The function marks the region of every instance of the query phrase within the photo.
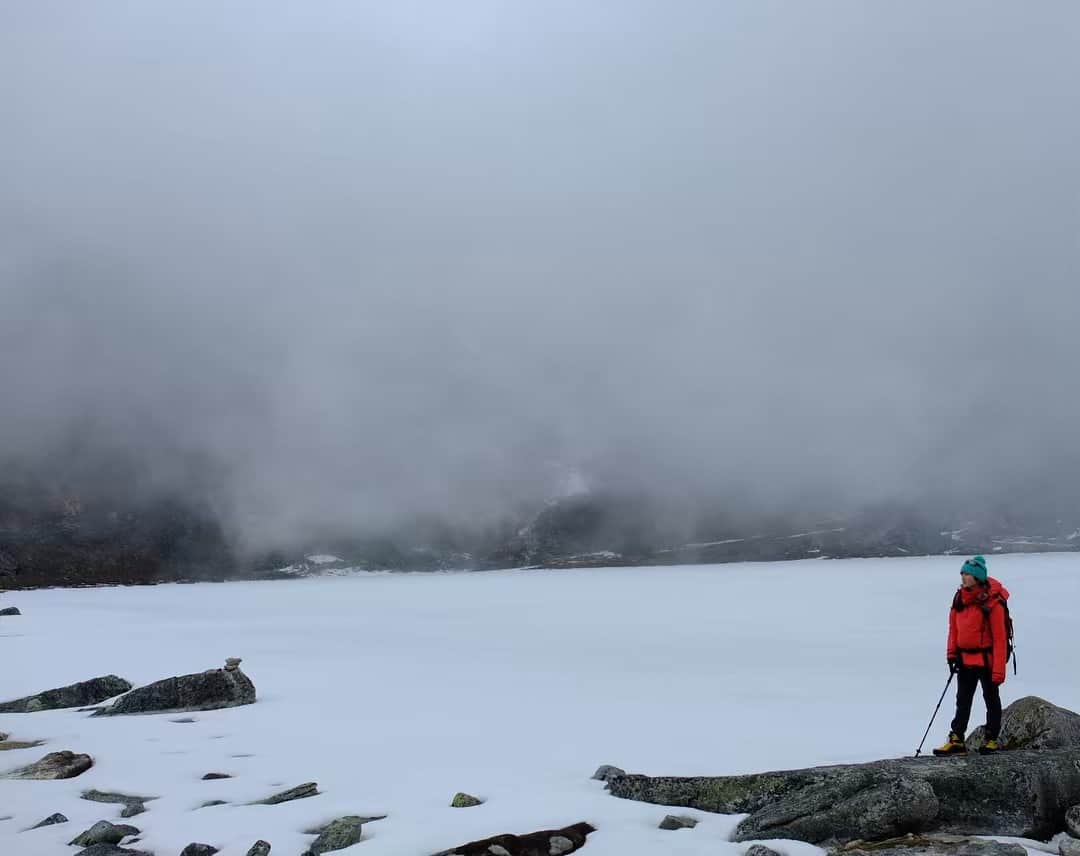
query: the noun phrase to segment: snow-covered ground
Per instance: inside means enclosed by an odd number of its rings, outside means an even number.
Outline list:
[[[87,787],[161,797],[131,822],[144,831],[140,847],[173,856],[192,840],[216,845],[224,856],[242,856],[258,837],[272,842],[274,855],[297,856],[313,839],[304,830],[342,814],[388,815],[365,827],[365,840],[346,854],[419,856],[501,832],[523,833],[587,820],[598,828],[582,852],[591,856],[742,853],[746,846],[726,842],[738,818],[688,811],[702,820],[696,830],[660,831],[664,808],[611,798],[590,776],[603,762],[650,774],[722,774],[911,755],[945,683],[945,620],[961,562],[949,557],[651,568],[420,574],[371,574],[277,582],[36,591],[3,596],[25,615],[0,620],[0,700],[112,672],[137,684],[222,665],[226,656],[240,656],[260,695],[254,706],[194,714],[194,724],[174,724],[175,715],[97,718],[73,711],[0,715],[0,729],[16,739],[45,738],[45,748],[0,752],[0,771],[27,764],[48,751],[68,749],[93,755],[95,768],[72,781],[0,781],[1,844],[4,856],[74,853],[65,843],[98,819],[118,821],[119,808],[78,799]],[[993,556],[990,571],[1011,589],[1020,673],[1004,685],[1004,702],[1032,693],[1080,710],[1080,685],[1066,659],[1076,646],[1076,604],[1080,602],[1080,556],[1026,555]],[[305,781],[318,781],[322,795],[273,807],[242,804]],[[487,800],[473,809],[448,807],[459,789]],[[66,813],[71,823],[22,833],[52,812]],[[927,743],[941,739],[951,713],[951,693]],[[808,845],[784,844],[791,856],[818,852]],[[235,774],[233,780],[200,781],[211,770]],[[231,805],[195,809],[212,798]]]

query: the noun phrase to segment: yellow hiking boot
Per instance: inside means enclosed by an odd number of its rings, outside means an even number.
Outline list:
[[[982,747],[979,750],[980,754],[991,754],[1000,750],[999,740],[995,738],[991,738],[986,740]]]
[[[967,748],[962,737],[954,732],[950,732],[947,740],[943,746],[934,749],[932,753],[936,756],[962,755],[967,753]]]

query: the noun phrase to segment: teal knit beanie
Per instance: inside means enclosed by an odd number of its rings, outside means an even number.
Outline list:
[[[987,580],[988,572],[985,558],[981,555],[977,555],[964,562],[962,569],[962,573],[970,574],[984,584]]]

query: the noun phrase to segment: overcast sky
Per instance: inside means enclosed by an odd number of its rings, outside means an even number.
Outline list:
[[[123,449],[152,462],[160,480],[180,479],[192,453],[213,461],[236,526],[249,538],[324,521],[373,526],[417,510],[477,519],[548,495],[570,482],[783,499],[822,492],[866,502],[944,490],[1001,491],[1028,477],[1080,472],[1080,3],[949,2],[453,2],[66,2],[7,0],[0,9],[0,450],[29,461],[80,435],[91,449]]]

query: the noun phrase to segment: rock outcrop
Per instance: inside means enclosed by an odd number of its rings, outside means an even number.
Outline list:
[[[465,808],[478,806],[482,804],[483,800],[469,794],[462,792],[457,792],[451,800],[450,806],[454,808]]]
[[[546,830],[523,835],[503,834],[465,844],[449,850],[441,851],[433,856],[559,856],[576,851],[585,845],[587,836],[596,830],[590,824],[582,822],[559,830]]]
[[[127,691],[133,687],[129,682],[114,675],[108,675],[54,689],[47,690],[40,693],[0,704],[0,713],[29,713],[48,710],[78,707],[97,704]]]
[[[269,842],[260,839],[254,843],[245,856],[269,856],[272,848]]]
[[[837,844],[857,839],[876,841],[914,833],[945,833],[957,835],[997,835],[1047,839],[1064,829],[1067,810],[1080,802],[1080,745],[1063,748],[1027,749],[982,756],[885,760],[867,763],[724,777],[653,777],[629,775],[610,778],[609,789],[613,795],[668,806],[684,806],[712,812],[749,814],[736,828],[734,840],[789,838],[816,844]],[[1010,705],[1009,715],[1016,723],[1037,721],[1020,715],[1025,711],[1041,711],[1036,717],[1053,716],[1054,726],[1039,730],[1037,737],[1047,745],[1060,746],[1070,740],[1071,712],[1053,713],[1042,700],[1027,698]]]
[[[669,830],[692,829],[698,824],[698,820],[689,816],[683,815],[666,815],[657,827],[663,830]]]
[[[0,617],[12,617],[22,615],[19,609],[15,607],[6,607],[1,609],[0,610]]]
[[[25,767],[7,773],[3,778],[30,780],[53,780],[73,778],[89,770],[93,765],[93,759],[87,754],[77,754],[66,750],[48,754],[38,761]]]
[[[208,844],[202,843],[191,843],[181,851],[180,856],[213,856],[218,852],[218,848]]]
[[[64,815],[60,813],[54,813],[33,826],[29,829],[37,829],[52,825],[56,825],[69,822],[68,818]]]
[[[1021,844],[999,842],[985,839],[948,835],[911,835],[873,843],[855,841],[840,851],[847,856],[1027,856],[1027,850]]]
[[[163,713],[209,710],[252,704],[256,699],[255,687],[249,678],[238,667],[213,669],[199,673],[167,678],[131,691],[111,705],[93,713],[92,716]]]

